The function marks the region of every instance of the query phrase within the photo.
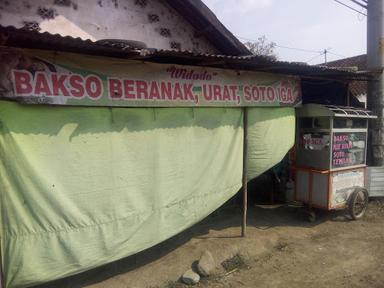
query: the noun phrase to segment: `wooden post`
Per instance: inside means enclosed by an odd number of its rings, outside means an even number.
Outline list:
[[[3,266],[4,268],[3,264],[3,261],[1,260],[3,256],[2,257],[1,250],[1,245],[0,248],[0,288],[5,288],[5,281],[3,271],[4,273]]]
[[[2,259],[1,248],[0,250],[0,288],[5,288],[5,280],[3,276],[3,272]]]
[[[242,237],[246,236],[247,214],[247,174],[248,168],[247,170],[248,150],[248,111],[246,107],[244,107],[243,110],[243,176],[242,180],[243,188],[243,210],[242,231]]]

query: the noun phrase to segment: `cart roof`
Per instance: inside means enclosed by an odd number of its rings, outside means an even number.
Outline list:
[[[371,111],[362,108],[342,106],[327,105],[315,104],[306,104],[296,110],[296,115],[299,117],[335,117],[358,118],[377,118],[377,116],[373,115]]]

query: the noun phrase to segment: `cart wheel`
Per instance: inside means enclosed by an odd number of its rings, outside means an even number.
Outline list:
[[[349,213],[353,220],[357,220],[362,218],[364,215],[367,209],[368,203],[368,191],[362,188],[360,188],[356,190],[350,195],[348,206]]]

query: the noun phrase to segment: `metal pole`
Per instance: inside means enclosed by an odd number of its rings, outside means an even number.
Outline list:
[[[247,170],[248,163],[247,165],[248,155],[248,111],[246,107],[244,107],[243,110],[243,175],[242,179],[243,189],[243,210],[242,231],[242,237],[246,236],[247,214],[247,193],[248,195],[247,186],[247,176],[248,168]]]
[[[370,81],[368,84],[368,94],[367,100],[368,108],[373,111],[378,118],[372,121],[370,126],[371,150],[371,161],[373,166],[383,166],[384,162],[384,111],[384,97],[383,93],[384,79],[383,73],[381,72],[384,66],[384,20],[383,16],[384,12],[384,0],[369,0],[367,6],[367,68],[371,71],[380,71],[378,77],[378,81]]]

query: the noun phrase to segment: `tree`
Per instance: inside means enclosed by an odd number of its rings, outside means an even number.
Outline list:
[[[244,45],[250,50],[252,54],[257,55],[263,56],[267,56],[273,59],[273,60],[277,60],[277,54],[275,51],[276,43],[272,42],[268,42],[268,41],[265,35],[261,36],[261,38],[260,36],[256,42],[245,42]]]

